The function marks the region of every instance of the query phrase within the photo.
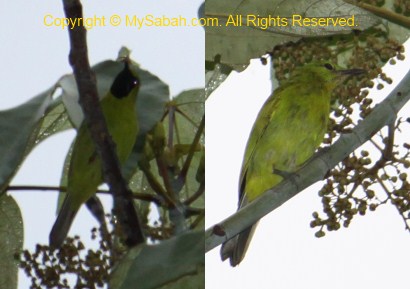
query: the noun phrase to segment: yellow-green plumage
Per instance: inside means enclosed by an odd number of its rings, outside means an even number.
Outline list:
[[[96,191],[99,185],[103,182],[102,167],[101,160],[97,153],[87,126],[83,123],[80,127],[76,138],[74,142],[67,180],[67,193],[56,221],[50,234],[50,246],[56,248],[61,246],[70,228],[72,222],[78,210]],[[138,129],[138,125],[136,115],[136,101],[139,85],[137,77],[129,68],[129,64],[125,62],[124,70],[117,76],[109,93],[101,100],[101,108],[105,118],[108,130],[116,146],[116,150],[120,163],[124,163],[131,152],[135,142]],[[118,89],[118,85],[126,87],[113,91],[115,87]]]
[[[312,156],[323,140],[327,127],[330,110],[330,95],[343,74],[358,73],[360,70],[349,70],[335,71],[331,65],[313,64],[308,64],[303,67],[296,69],[289,79],[268,98],[258,115],[248,140],[241,172],[239,186],[239,210],[267,190],[275,186],[282,180],[282,176],[272,172],[292,173]],[[222,245],[221,256],[223,260],[229,258],[232,266],[238,265],[243,259],[256,226],[255,224]]]

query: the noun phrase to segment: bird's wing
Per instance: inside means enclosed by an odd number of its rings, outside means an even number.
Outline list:
[[[241,205],[244,194],[244,190],[246,181],[246,176],[250,161],[253,157],[256,148],[259,141],[263,135],[266,129],[270,123],[273,116],[280,101],[280,98],[278,93],[281,89],[281,87],[272,93],[270,97],[266,100],[259,113],[252,129],[250,136],[248,140],[244,157],[242,165],[240,177],[239,182],[239,208]]]
[[[77,209],[95,193],[98,186],[102,181],[101,160],[96,152],[95,145],[90,135],[85,123],[79,129],[73,148],[68,176],[67,186],[67,191],[71,196],[72,204],[75,209]]]

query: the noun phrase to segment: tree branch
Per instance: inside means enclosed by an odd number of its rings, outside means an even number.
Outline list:
[[[51,191],[66,192],[68,188],[60,186],[46,186],[24,185],[14,185],[12,186],[8,186],[5,191]],[[165,208],[169,208],[169,206],[162,197],[147,193],[141,193],[133,192],[132,198],[138,200],[155,203],[157,205]],[[108,195],[113,195],[111,191],[98,189],[95,193]]]
[[[218,224],[206,230],[205,235],[205,252],[207,252],[236,235],[259,220],[261,218],[280,206],[306,188],[316,182],[323,179],[328,171],[349,155],[353,151],[368,140],[384,126],[391,123],[397,116],[398,112],[410,98],[410,70],[404,78],[385,100],[376,106],[370,114],[352,130],[352,133],[342,135],[336,143],[327,149],[320,151],[308,162],[290,178],[285,180],[273,188],[269,190],[248,205]]]
[[[142,232],[140,223],[132,201],[132,193],[127,186],[126,182],[122,175],[118,158],[116,154],[114,144],[106,126],[105,120],[100,107],[94,72],[91,70],[88,58],[88,52],[86,40],[86,29],[82,26],[70,26],[68,30],[70,41],[70,46],[69,62],[73,69],[73,73],[79,90],[79,101],[84,114],[84,120],[88,127],[91,136],[96,146],[96,150],[102,161],[103,172],[104,178],[114,195],[114,209],[119,220],[126,238],[126,244],[132,246],[144,242],[145,239]],[[82,6],[79,0],[63,0],[64,11],[67,18],[78,19],[83,17]]]
[[[372,13],[382,18],[401,26],[408,29],[410,28],[410,19],[407,17],[389,10],[388,9],[365,3],[361,3],[356,1],[350,0],[344,0],[345,2],[356,6],[371,12]]]

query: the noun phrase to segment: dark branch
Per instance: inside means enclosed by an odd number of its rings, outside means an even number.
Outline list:
[[[79,101],[84,114],[84,120],[88,127],[92,138],[96,145],[96,150],[102,160],[104,178],[114,195],[114,209],[121,224],[126,238],[126,243],[131,246],[141,243],[145,241],[137,214],[134,207],[132,199],[132,193],[127,186],[126,182],[121,173],[119,161],[115,152],[115,147],[111,137],[108,132],[103,114],[100,107],[96,84],[95,73],[91,70],[88,58],[88,52],[86,40],[86,29],[82,26],[75,26],[68,29],[71,48],[70,46],[69,62],[73,69],[73,73],[78,87],[80,97]],[[83,17],[82,6],[79,0],[63,0],[65,14],[67,18],[78,19]]]

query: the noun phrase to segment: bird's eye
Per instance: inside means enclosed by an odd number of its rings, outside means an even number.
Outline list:
[[[329,70],[334,70],[334,69],[333,65],[332,65],[328,63],[327,63],[323,65],[325,66],[324,67]]]

